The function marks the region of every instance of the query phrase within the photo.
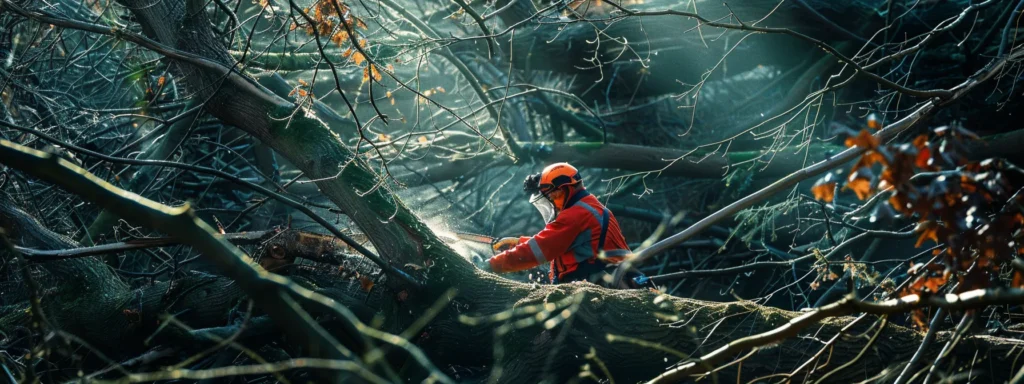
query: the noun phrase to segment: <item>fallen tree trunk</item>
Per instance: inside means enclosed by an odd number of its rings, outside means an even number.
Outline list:
[[[176,321],[194,328],[218,327],[230,323],[230,318],[238,316],[247,299],[244,291],[229,278],[202,273],[190,274],[183,278],[158,282],[133,290],[105,264],[95,257],[78,255],[36,263],[49,273],[52,286],[43,290],[41,300],[50,326],[78,336],[109,356],[124,359],[138,355],[154,344],[185,350],[197,347],[190,345],[192,338],[182,339],[182,330],[173,327],[160,331],[166,315],[174,312]],[[379,299],[368,301],[369,294],[359,283],[361,277],[377,279],[379,272],[367,259],[360,257],[334,237],[293,230],[286,230],[271,237],[264,234],[241,234],[227,237],[240,242],[263,242],[253,260],[266,260],[269,266],[287,269],[301,285],[314,288],[349,308],[363,321],[368,321],[381,310],[371,306],[376,303],[386,302]],[[77,249],[77,243],[46,229],[35,219],[9,202],[4,202],[0,207],[0,224],[16,247],[28,246],[44,249]],[[9,310],[0,314],[0,329],[7,331],[28,326],[31,319],[26,303],[3,308]],[[180,239],[161,238],[135,243],[147,246],[179,244]],[[138,249],[129,243],[114,245],[125,250]],[[4,250],[5,263],[12,261],[10,252]],[[305,263],[295,265],[299,258],[323,265]],[[13,296],[18,292],[5,292]]]
[[[958,298],[909,299],[875,304],[850,299],[807,314],[784,311],[747,302],[715,303],[677,298],[645,290],[612,291],[587,283],[542,286],[515,282],[482,272],[445,247],[434,254],[437,264],[427,267],[428,293],[454,284],[460,293],[415,340],[438,364],[493,365],[492,378],[504,382],[565,381],[576,376],[588,361],[605,368],[589,374],[624,381],[636,381],[656,376],[684,355],[718,355],[714,367],[733,357],[718,349],[741,335],[762,334],[753,340],[767,339],[761,345],[778,342],[779,348],[761,349],[756,359],[746,359],[740,371],[718,371],[720,378],[754,377],[799,369],[811,356],[814,340],[792,337],[820,322],[812,331],[819,336],[835,336],[851,319],[837,316],[856,313],[898,314],[926,304],[962,310],[991,304],[1024,304],[1024,291],[971,291]],[[61,310],[52,325],[75,331],[92,344],[123,353],[142,351],[142,336],[154,331],[159,323],[150,316],[179,309],[189,309],[179,317],[195,325],[220,326],[244,297],[230,279],[199,275],[193,279],[153,285],[130,296],[130,301],[92,303],[90,313],[98,317],[83,321],[80,306],[65,307],[67,296],[47,298],[48,309]],[[874,353],[863,357],[859,343],[840,343],[830,349],[829,359],[848,362],[841,372],[830,372],[830,378],[847,381],[854,378],[900,371],[892,363],[903,361],[915,352],[923,337],[919,332],[896,325],[876,331],[887,342],[875,347]],[[958,357],[991,359],[997,364],[1010,364],[1012,350],[1024,346],[1024,341],[974,335],[952,352]],[[402,313],[423,304],[379,295],[375,315],[384,317],[386,327],[400,329],[414,319]],[[4,162],[69,187],[77,185],[28,161]],[[283,248],[320,254],[330,237],[299,237],[296,245]],[[0,318],[5,329],[30,321],[24,311],[15,311]],[[978,371],[979,375],[999,382],[1009,377],[1011,370]],[[360,306],[351,292],[334,296],[348,305]],[[9,161],[12,150],[21,150],[4,141],[0,157]],[[117,200],[92,197],[110,209],[121,203]],[[866,332],[871,328],[855,327],[845,332]],[[925,350],[936,354],[937,346]],[[172,344],[173,339],[155,339]],[[66,161],[59,166],[71,168]],[[424,297],[406,294],[407,298]]]
[[[321,190],[364,231],[384,257],[396,266],[414,263],[424,268],[417,275],[424,287],[416,290],[391,279],[395,293],[375,299],[387,329],[398,331],[415,322],[428,304],[455,286],[460,294],[415,340],[438,363],[499,366],[500,382],[536,382],[548,377],[561,382],[578,375],[581,365],[591,360],[593,367],[604,366],[616,380],[631,381],[652,378],[681,357],[664,349],[652,353],[651,343],[689,355],[702,355],[742,335],[768,331],[803,316],[747,302],[713,303],[661,296],[649,291],[610,291],[585,283],[550,286],[522,284],[481,272],[442,242],[399,201],[377,185],[381,182],[321,121],[303,115],[289,104],[227,71],[230,82],[222,88],[211,85],[218,84],[224,74],[183,60],[177,50],[223,60],[227,52],[215,53],[219,46],[210,36],[202,7],[193,1],[189,13],[169,2],[129,7],[147,32],[166,45],[156,47],[177,61],[192,88],[212,92],[210,109],[217,117],[241,128],[271,146],[316,181]],[[889,341],[874,354],[854,359],[860,345],[843,343],[829,356],[857,362],[833,378],[842,380],[885,372],[886,367],[908,358],[922,338],[919,332],[891,325],[880,336]],[[809,357],[808,339],[792,338],[781,341],[781,348],[761,350],[761,359],[746,362],[734,377],[729,369],[718,373],[722,378],[750,377],[795,369]],[[1019,341],[980,336],[969,338],[975,344],[968,349],[956,348],[957,355],[974,356],[975,350],[1001,364],[1010,360],[1005,351],[1021,346]],[[116,305],[93,305],[96,317],[76,317],[93,332],[109,326],[104,320],[124,316],[123,310],[136,301],[130,299]],[[168,312],[186,305],[196,314],[225,312],[226,305],[180,300]],[[815,332],[834,335],[850,318],[827,318]],[[68,327],[83,308],[72,308],[60,324]],[[997,380],[1009,375],[1009,371],[985,372]],[[644,342],[630,342],[621,335],[640,338]],[[227,291],[216,285],[210,294]],[[105,284],[105,280],[93,279],[88,284]],[[86,333],[91,338],[107,337],[103,334]],[[230,62],[220,61],[222,69]]]

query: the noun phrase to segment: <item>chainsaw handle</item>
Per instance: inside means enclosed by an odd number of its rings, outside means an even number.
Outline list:
[[[514,237],[504,237],[506,238],[497,239],[491,244],[492,248],[492,251],[496,254],[506,251],[514,247],[519,244],[519,239]]]

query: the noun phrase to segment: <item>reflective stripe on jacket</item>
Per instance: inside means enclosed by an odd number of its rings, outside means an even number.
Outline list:
[[[597,199],[583,190],[576,193],[567,204],[567,208],[558,213],[555,219],[534,237],[522,237],[518,245],[489,259],[491,269],[498,273],[512,272],[526,270],[544,263],[550,263],[551,267],[549,278],[554,284],[578,268],[580,263],[589,262],[603,262],[597,259],[604,215],[608,216],[603,248],[606,258],[603,263],[618,263],[631,252],[622,234],[617,220]]]

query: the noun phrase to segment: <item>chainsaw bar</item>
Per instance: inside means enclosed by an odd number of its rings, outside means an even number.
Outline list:
[[[495,238],[490,236],[469,233],[453,231],[453,232],[458,239],[463,240],[486,244],[492,244],[495,242]]]

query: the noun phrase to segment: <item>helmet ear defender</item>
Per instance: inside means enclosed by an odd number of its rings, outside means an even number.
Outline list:
[[[527,194],[535,194],[540,193],[540,184],[541,174],[537,172],[536,174],[528,175],[524,181],[523,191]]]

